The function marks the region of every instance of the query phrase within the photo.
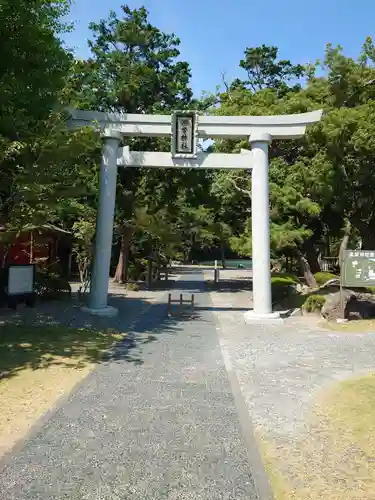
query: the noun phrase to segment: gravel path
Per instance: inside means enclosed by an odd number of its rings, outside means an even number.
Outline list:
[[[250,429],[251,425],[242,413],[239,418],[218,341],[216,327],[206,294],[202,292],[202,275],[186,275],[180,286],[184,291],[197,288],[197,316],[183,319],[166,319],[166,304],[155,304],[137,323],[128,343],[123,343],[112,358],[98,367],[61,408],[10,457],[1,475],[0,486],[0,499],[34,500],[75,499],[118,499],[157,500],[163,498],[171,500],[256,500],[257,496],[250,471],[248,441],[241,435],[240,424]]]

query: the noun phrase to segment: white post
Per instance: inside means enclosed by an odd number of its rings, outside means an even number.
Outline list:
[[[262,132],[253,132],[249,138],[252,148],[253,161],[252,178],[252,253],[253,291],[253,310],[245,313],[245,321],[249,322],[253,322],[257,320],[271,320],[280,318],[278,313],[272,313],[271,277],[270,266],[270,243],[269,198],[268,159],[268,150],[272,138],[268,133]]]
[[[117,309],[107,305],[108,287],[109,276],[112,248],[114,215],[115,206],[117,175],[117,164],[118,150],[122,137],[119,133],[108,130],[103,135],[103,142],[102,161],[100,171],[99,202],[96,225],[95,253],[94,258],[91,281],[89,307],[84,309],[92,314],[103,316],[113,316],[117,314]]]

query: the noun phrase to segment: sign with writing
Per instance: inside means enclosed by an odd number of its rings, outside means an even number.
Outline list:
[[[364,287],[375,286],[375,251],[359,250],[346,250],[344,254],[342,270],[342,286],[347,287]]]
[[[196,112],[190,111],[176,111],[172,116],[172,156],[175,158],[197,158],[197,150],[198,116]]]
[[[12,296],[21,295],[31,294],[34,292],[35,274],[35,268],[33,264],[29,265],[10,265],[8,269],[8,273],[7,294]]]

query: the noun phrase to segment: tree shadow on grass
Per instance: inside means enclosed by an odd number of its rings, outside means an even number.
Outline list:
[[[74,367],[79,369],[90,363],[98,363],[103,359],[103,355],[116,343],[127,337],[132,320],[139,314],[149,307],[149,302],[141,298],[137,299],[114,296],[110,298],[110,302],[121,311],[119,316],[114,318],[102,318],[89,315],[81,310],[81,306],[74,297],[69,301],[52,301],[38,304],[35,308],[27,308],[20,306],[17,311],[6,309],[0,310],[0,378],[10,378],[26,368],[34,370],[47,368],[52,365],[62,365],[70,368]]]
[[[13,324],[9,323],[1,326],[0,331],[0,379],[12,377],[22,370],[28,368],[34,370],[47,368],[52,365],[60,365],[72,368],[82,368],[87,364],[99,361],[103,352],[121,337],[110,331],[99,331],[88,328],[76,328],[60,325],[41,325]]]

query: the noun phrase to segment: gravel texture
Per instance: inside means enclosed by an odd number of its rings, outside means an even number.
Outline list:
[[[333,383],[345,379],[363,375],[375,370],[375,334],[370,333],[366,334],[336,333],[317,327],[316,323],[299,317],[289,318],[284,324],[264,326],[244,324],[243,314],[251,305],[251,296],[248,292],[233,294],[215,292],[210,295],[214,305],[215,315],[220,326],[219,336],[222,350],[229,357],[239,382],[255,427],[261,430],[271,438],[281,437],[292,439],[305,430],[305,424],[316,396]]]
[[[93,372],[62,407],[8,459],[0,481],[0,499],[34,500],[83,499],[192,500],[252,500],[257,498],[250,469],[247,444],[241,434],[239,420],[218,341],[216,327],[206,294],[202,293],[201,275],[186,275],[180,286],[184,291],[196,289],[197,313],[193,316],[166,318],[166,303],[155,304],[134,326],[130,336],[109,359]],[[173,294],[179,296],[177,289]]]

